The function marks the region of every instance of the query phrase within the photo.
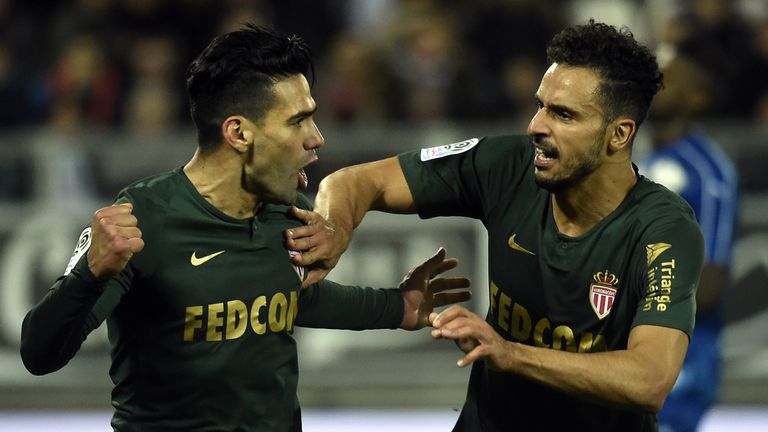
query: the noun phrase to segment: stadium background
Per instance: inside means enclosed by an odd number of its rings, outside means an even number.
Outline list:
[[[544,47],[554,31],[590,18],[628,26],[664,60],[682,46],[692,49],[717,77],[717,105],[701,123],[735,161],[742,179],[740,222],[734,260],[732,284],[724,296],[727,324],[724,340],[724,373],[721,400],[703,428],[707,430],[766,430],[768,419],[768,174],[768,9],[764,0],[479,0],[324,0],[228,1],[200,0],[84,0],[24,2],[0,0],[0,430],[106,430],[109,410],[108,352],[104,327],[90,336],[81,352],[62,371],[36,378],[24,370],[17,352],[21,319],[65,266],[80,230],[95,209],[107,204],[121,187],[136,179],[182,165],[194,152],[195,138],[184,98],[184,68],[213,36],[251,20],[304,36],[316,54],[317,78],[313,92],[320,108],[316,119],[327,140],[318,163],[310,167],[311,195],[322,176],[343,166],[427,146],[440,145],[482,135],[523,131],[535,107],[532,95],[545,68]],[[306,413],[305,430],[379,430],[374,427],[448,431],[462,403],[469,371],[454,367],[459,354],[451,344],[431,341],[428,332],[339,332],[298,329],[301,365],[300,396]],[[471,307],[481,312],[487,306],[484,231],[478,224],[449,217],[423,222],[414,217],[368,215],[331,278],[341,282],[393,287],[408,269],[442,245],[463,261],[459,271],[472,277],[476,294]],[[648,149],[648,124],[635,145],[638,158]]]

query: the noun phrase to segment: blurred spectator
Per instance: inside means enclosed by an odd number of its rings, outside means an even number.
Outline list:
[[[605,22],[620,27],[627,26],[636,38],[650,45],[656,44],[655,36],[652,32],[650,12],[644,0],[571,0],[569,6],[568,15],[572,24],[582,24],[591,18],[601,22]]]
[[[179,85],[179,77],[183,75],[174,38],[164,34],[136,35],[130,51],[128,72],[130,79],[129,88],[125,98],[124,122],[127,128],[135,132],[162,132],[173,128],[183,119],[187,118],[186,112],[181,109],[185,98],[184,88]]]
[[[667,46],[666,51],[684,50],[718,79],[711,111],[712,115],[723,117],[751,116],[756,102],[755,88],[762,86],[763,78],[753,75],[750,67],[754,62],[754,53],[752,47],[752,28],[740,13],[734,0],[687,0],[683,14],[673,18],[667,25],[660,42]]]
[[[121,18],[115,8],[116,0],[72,0],[55,4],[51,18],[49,40],[55,49],[57,43],[69,40],[77,34],[88,33],[104,44],[105,49],[111,52],[115,47],[110,44],[115,35],[115,31]]]
[[[564,26],[564,19],[561,13],[565,2],[561,0],[484,0],[464,5],[459,11],[463,26],[464,37],[467,41],[471,74],[486,85],[476,86],[474,92],[484,95],[473,109],[477,116],[487,119],[515,120],[527,117],[535,107],[533,96],[538,86],[541,75],[547,66],[544,54],[547,44],[554,34]]]
[[[504,98],[500,107],[499,114],[508,120],[526,123],[535,115],[536,107],[534,96],[538,88],[541,77],[546,69],[539,59],[528,55],[511,57],[505,62],[501,70],[501,76],[502,94]]]
[[[465,60],[465,49],[455,21],[435,2],[422,0],[404,3],[391,24],[385,43],[386,73],[391,80],[388,90],[388,114],[392,119],[420,124],[426,122],[465,117],[472,114],[478,106],[476,98],[483,96],[483,92],[475,91],[469,66]]]
[[[681,372],[659,415],[660,432],[695,431],[703,416],[718,399],[720,383],[722,308],[722,299],[730,279],[730,266],[738,209],[738,178],[734,165],[717,143],[696,127],[696,123],[711,106],[714,80],[705,67],[679,53],[664,67],[665,87],[654,99],[649,116],[649,121],[653,130],[655,150],[645,163],[645,175],[682,196],[692,206],[705,238],[705,261],[696,296],[697,311],[695,328]]]
[[[36,106],[33,82],[24,73],[13,60],[13,56],[9,48],[4,42],[0,41],[0,100],[4,101],[0,106],[0,128],[12,128],[27,125],[33,120],[39,119],[40,114]]]
[[[274,13],[272,20],[272,26],[287,34],[299,34],[312,48],[314,58],[322,58],[326,56],[332,42],[340,32],[345,31],[346,1],[332,0],[270,0],[266,2]]]
[[[122,78],[117,68],[108,62],[100,42],[92,35],[80,34],[68,41],[53,68],[49,77],[50,105],[50,121],[57,127],[68,130],[76,128],[85,123],[88,127],[111,125],[116,120]]]
[[[274,19],[274,13],[267,2],[256,2],[244,0],[230,0],[225,3],[225,7],[221,17],[218,22],[216,30],[217,34],[221,34],[237,30],[246,22],[252,22],[261,25],[269,25]]]
[[[536,58],[542,57],[548,43],[554,34],[565,26],[565,20],[561,12],[566,1],[558,0],[482,0],[465,6],[464,16],[458,17],[466,21],[464,33],[472,50],[477,53],[475,57],[481,67],[497,71],[511,58],[525,57]],[[542,58],[541,62],[545,67],[546,59]]]
[[[318,89],[317,94],[318,102],[322,107],[319,116],[329,118],[334,121],[345,123],[361,120],[381,120],[384,116],[384,104],[382,99],[386,96],[382,90],[381,61],[372,47],[364,44],[351,33],[341,35],[332,43],[329,54],[320,64],[324,70],[317,75],[324,77],[317,83]]]

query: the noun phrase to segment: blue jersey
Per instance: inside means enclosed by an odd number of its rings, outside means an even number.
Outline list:
[[[644,164],[646,176],[656,182],[662,184],[685,199],[693,209],[705,239],[705,262],[728,266],[730,262],[738,204],[738,179],[734,165],[718,146],[705,136],[698,134],[691,134],[653,153]]]
[[[643,165],[646,176],[677,193],[687,201],[694,211],[705,239],[705,263],[720,265],[726,267],[730,265],[738,205],[738,176],[733,164],[716,143],[702,134],[690,134],[651,154]],[[719,339],[721,324],[719,313],[697,314],[696,325],[681,373],[659,416],[661,431],[694,431],[705,413],[718,397],[720,369],[720,350]]]

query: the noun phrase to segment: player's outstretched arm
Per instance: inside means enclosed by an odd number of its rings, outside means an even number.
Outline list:
[[[657,326],[639,325],[630,332],[627,349],[595,353],[576,353],[520,344],[504,339],[482,318],[460,306],[453,306],[438,314],[430,314],[430,321],[434,328],[432,337],[454,340],[465,355],[456,363],[460,368],[483,359],[490,368],[520,375],[568,393],[583,400],[639,411],[659,412],[679,373],[688,345],[688,336],[680,330]]]
[[[361,222],[366,212],[370,210],[378,210],[393,213],[414,213],[415,209],[413,198],[397,157],[390,158],[344,168],[331,174],[320,183],[319,190],[315,200],[315,213],[294,208],[295,215],[305,222],[304,226],[286,230],[287,246],[303,253],[293,258],[294,264],[311,268],[303,287],[308,286],[325,277],[335,266],[351,240],[352,232]]]

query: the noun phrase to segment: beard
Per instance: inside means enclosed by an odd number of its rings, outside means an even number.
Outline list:
[[[538,173],[535,174],[535,181],[538,186],[552,193],[557,193],[568,189],[576,185],[593,172],[601,165],[602,140],[603,136],[599,136],[595,141],[587,152],[575,155],[564,161],[560,161],[563,165],[561,168],[561,173],[547,178]]]

